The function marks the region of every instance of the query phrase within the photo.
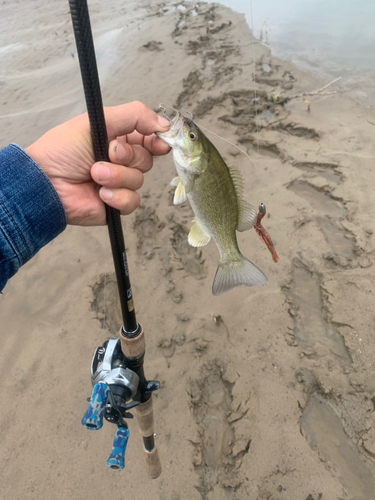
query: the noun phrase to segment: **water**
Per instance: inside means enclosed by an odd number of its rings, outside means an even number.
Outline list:
[[[249,26],[253,26],[255,36],[270,46],[273,55],[282,59],[292,61],[301,67],[316,72],[330,80],[341,76],[343,86],[353,91],[359,96],[368,99],[375,106],[375,22],[375,0],[362,0],[355,2],[348,0],[310,0],[303,2],[299,0],[285,0],[279,3],[272,0],[217,0],[238,12],[244,13]]]

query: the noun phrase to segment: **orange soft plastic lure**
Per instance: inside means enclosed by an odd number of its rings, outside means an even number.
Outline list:
[[[279,262],[279,258],[277,254],[270,236],[263,226],[261,225],[261,221],[266,214],[266,207],[262,202],[259,206],[259,210],[256,223],[254,228],[261,240],[262,240],[269,250],[275,263]]]

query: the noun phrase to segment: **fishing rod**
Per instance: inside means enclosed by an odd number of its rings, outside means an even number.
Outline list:
[[[157,478],[161,473],[161,465],[154,437],[154,423],[152,401],[152,393],[160,387],[159,381],[146,381],[143,367],[145,352],[145,338],[143,329],[136,319],[120,213],[121,212],[105,204],[108,229],[117,281],[123,321],[119,337],[105,341],[95,352],[91,366],[91,380],[93,388],[87,411],[82,420],[82,424],[89,430],[99,430],[102,426],[104,417],[109,423],[117,424],[112,449],[106,466],[114,470],[124,469],[125,464],[125,452],[129,436],[129,431],[126,419],[134,417],[128,411],[134,408],[143,442],[145,469],[150,478]],[[69,0],[70,8],[91,132],[95,161],[109,161],[108,150],[108,139],[88,7],[87,0]]]

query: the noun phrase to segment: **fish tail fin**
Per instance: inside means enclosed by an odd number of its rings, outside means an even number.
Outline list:
[[[228,291],[237,286],[250,286],[263,285],[267,282],[267,278],[260,269],[259,269],[250,261],[241,254],[239,254],[238,259],[231,261],[221,261],[217,269],[212,288],[213,295],[216,296]]]

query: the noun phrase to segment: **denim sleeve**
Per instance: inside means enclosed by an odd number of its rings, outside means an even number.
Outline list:
[[[66,215],[61,200],[45,173],[21,147],[11,144],[0,151],[0,292],[4,287],[7,281],[13,275],[44,246],[62,232],[66,226]]]

